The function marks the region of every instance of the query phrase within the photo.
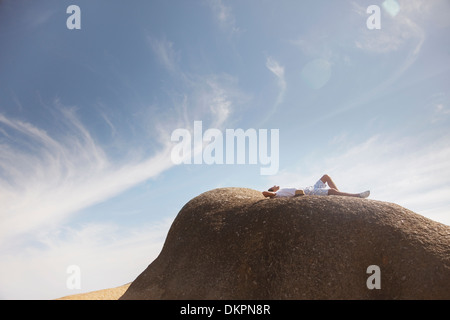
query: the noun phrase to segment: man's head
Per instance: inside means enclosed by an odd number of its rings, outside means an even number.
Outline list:
[[[275,192],[279,190],[281,188],[278,186],[274,185],[274,186],[268,189],[268,191],[273,192]]]

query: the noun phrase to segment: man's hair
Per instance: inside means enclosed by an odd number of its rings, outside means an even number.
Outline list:
[[[268,191],[273,192],[273,188],[269,188]]]

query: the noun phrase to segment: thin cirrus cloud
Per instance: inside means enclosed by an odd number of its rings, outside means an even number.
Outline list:
[[[281,65],[278,61],[271,57],[267,57],[265,66],[276,78],[278,90],[278,94],[271,111],[267,113],[267,114],[261,124],[263,124],[269,120],[272,115],[276,112],[278,108],[283,102],[286,94],[287,88],[287,83],[285,77],[285,67]]]
[[[279,94],[277,98],[276,104],[280,104],[283,101],[285,92],[287,87],[287,84],[285,78],[285,68],[277,61],[271,57],[268,57],[266,61],[266,67],[277,77],[277,81],[279,89]]]
[[[177,105],[168,111],[171,116],[155,125],[156,135],[149,137],[159,143],[160,148],[148,157],[136,156],[121,163],[110,157],[77,116],[75,109],[63,106],[57,98],[54,102],[58,120],[63,127],[60,133],[49,133],[34,124],[0,114],[0,134],[5,137],[0,150],[0,172],[2,176],[0,183],[0,217],[1,221],[0,234],[2,239],[27,233],[45,226],[57,226],[78,211],[111,198],[140,183],[155,177],[174,166],[170,156],[173,144],[170,138],[170,131],[180,127],[190,129],[194,120],[203,120],[215,128],[222,128],[229,119],[232,114],[235,101],[246,99],[237,87],[236,79],[227,75],[198,75],[184,73],[178,62],[174,43],[165,39],[151,39],[150,47],[163,67],[175,77],[183,80],[183,91],[174,96],[182,96],[182,100],[173,102]],[[109,126],[114,126],[111,122],[105,120]]]
[[[53,138],[48,133],[32,124],[0,115],[0,123],[7,142],[3,142],[0,154],[0,167],[4,179],[0,180],[0,213],[2,222],[0,234],[4,244],[5,238],[30,232],[46,225],[56,225],[77,211],[116,195],[130,187],[156,176],[173,165],[170,160],[168,144],[151,157],[134,161],[120,166],[114,164],[92,137],[76,116],[73,110],[60,106],[60,119],[66,123],[69,134]]]
[[[222,0],[210,0],[207,2],[210,7],[220,27],[225,31],[231,33],[229,34],[234,34],[240,32],[239,28],[236,24],[236,20],[234,16],[230,7],[225,5]]]
[[[246,102],[248,98],[245,93],[238,89],[238,83],[235,77],[228,74],[198,74],[185,72],[180,62],[181,58],[181,52],[177,51],[175,43],[165,38],[157,38],[149,35],[147,38],[150,49],[156,58],[160,63],[172,77],[181,83],[183,91],[171,96],[181,96],[180,99],[173,101],[176,107],[169,112],[175,112],[175,116],[172,122],[177,123],[177,127],[190,128],[195,120],[203,120],[209,123],[209,125],[215,128],[222,128],[233,112],[233,108],[237,101],[241,101]],[[160,131],[165,131],[164,127],[172,127],[165,125],[157,125]]]
[[[123,278],[117,280],[117,286],[132,280],[129,276],[139,273],[159,252],[172,217],[167,217],[157,224],[151,223],[137,227],[120,227],[112,222],[90,222],[71,227],[65,223],[76,217],[81,210],[114,197],[140,183],[158,176],[174,166],[170,156],[173,144],[170,139],[170,131],[178,127],[190,129],[194,120],[203,120],[215,128],[222,128],[231,117],[237,101],[243,101],[247,98],[237,87],[237,79],[228,75],[200,75],[185,73],[179,63],[179,54],[175,50],[175,44],[167,39],[150,39],[150,48],[159,62],[171,76],[181,79],[182,86],[173,96],[182,98],[171,100],[175,107],[164,109],[171,114],[166,118],[161,114],[160,121],[156,123],[151,137],[160,147],[149,156],[135,156],[117,160],[109,155],[86,125],[79,118],[75,108],[65,106],[56,98],[51,107],[60,131],[47,131],[35,124],[0,114],[0,136],[2,136],[0,152],[0,234],[2,270],[17,270],[17,277],[2,277],[0,296],[23,298],[54,298],[75,292],[67,292],[65,268],[74,263],[83,268],[83,292],[111,286],[110,279],[122,274]],[[113,140],[120,135],[119,129],[106,112],[107,106],[103,106],[100,116],[114,133]],[[27,283],[34,283],[28,292],[24,292],[19,288],[30,287]],[[118,255],[124,257],[122,264],[114,260]],[[27,249],[16,251],[17,247],[26,245]],[[17,278],[23,279],[23,284],[17,285]],[[30,239],[33,245],[27,246]],[[131,266],[129,260],[135,261]]]
[[[65,286],[67,265],[76,264],[82,268],[83,280],[81,291],[89,291],[112,286],[111,279],[115,279],[115,285],[121,285],[132,280],[132,276],[138,274],[160,251],[173,216],[166,217],[158,222],[147,223],[138,227],[122,227],[113,222],[88,222],[78,226],[71,226],[64,223],[76,216],[78,211],[109,199],[146,180],[154,178],[175,166],[170,157],[172,144],[166,130],[179,124],[186,124],[192,117],[183,118],[177,114],[156,139],[164,144],[154,154],[145,158],[128,159],[126,163],[118,164],[106,153],[78,118],[74,110],[55,102],[59,111],[58,118],[64,125],[67,135],[54,136],[30,123],[0,115],[0,134],[4,137],[0,151],[0,168],[2,176],[0,180],[0,236],[2,264],[1,269],[1,283],[0,297],[17,298],[54,298],[75,293]],[[206,84],[199,90],[186,94],[194,101],[204,101],[203,116],[218,126],[222,126],[231,114],[233,102],[227,90],[218,79],[210,78],[207,85],[214,90],[207,90]],[[30,288],[24,293],[23,287]],[[117,256],[123,257],[117,262]]]
[[[148,35],[147,40],[150,48],[153,52],[158,60],[161,64],[167,70],[171,72],[178,72],[179,53],[176,52],[174,48],[174,43],[166,39],[167,38],[160,39],[149,36]]]

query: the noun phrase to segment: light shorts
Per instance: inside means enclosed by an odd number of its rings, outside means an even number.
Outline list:
[[[311,195],[324,196],[328,195],[328,192],[329,188],[328,188],[326,183],[324,183],[319,179],[315,184],[314,186],[311,186],[304,189],[305,195]]]

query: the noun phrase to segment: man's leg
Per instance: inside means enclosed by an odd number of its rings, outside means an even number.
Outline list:
[[[330,188],[330,189],[334,189],[338,191],[339,190],[336,185],[331,178],[331,177],[326,174],[325,175],[324,174],[320,180],[324,183],[327,183]]]
[[[328,195],[346,196],[349,197],[360,197],[360,196],[359,192],[358,194],[348,193],[342,192],[334,188],[330,188],[328,191]]]
[[[366,198],[370,195],[370,191],[366,191],[361,193],[352,194],[354,193],[348,193],[342,192],[333,188],[329,189],[328,190],[328,195],[334,195],[352,197],[362,198]]]

